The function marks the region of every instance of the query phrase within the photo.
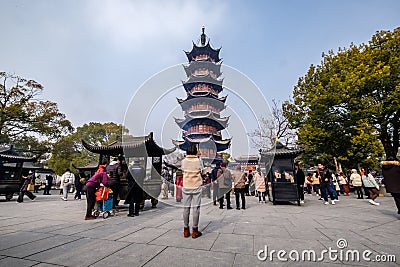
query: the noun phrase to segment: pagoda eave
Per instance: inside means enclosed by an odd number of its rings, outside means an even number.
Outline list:
[[[189,113],[184,119],[175,118],[175,121],[181,129],[186,130],[191,126],[193,125],[200,124],[212,125],[216,127],[217,129],[218,130],[222,130],[226,128],[228,124],[229,117],[219,118],[218,119],[213,116],[214,118],[207,116],[192,117]]]
[[[173,144],[180,148],[179,149],[183,150],[187,150],[188,146],[191,144],[196,144],[200,146],[201,147],[202,145],[205,146],[208,144],[211,146],[215,146],[216,148],[216,152],[218,152],[226,150],[230,147],[231,141],[231,139],[227,139],[218,141],[214,140],[211,138],[195,139],[185,138],[185,139],[181,141],[177,140],[172,140]]]
[[[220,79],[212,77],[210,74],[206,74],[208,75],[201,75],[193,76],[195,75],[190,75],[186,81],[182,81],[183,86],[184,85],[191,84],[193,83],[194,84],[204,83],[216,85],[222,87],[223,81],[223,79]]]
[[[197,82],[186,83],[183,81],[182,80],[182,84],[184,88],[187,93],[191,93],[191,89],[195,86],[197,85],[204,84],[208,84],[218,93],[219,93],[223,90],[222,85],[214,84],[213,83]],[[205,90],[207,91],[199,91],[192,95],[200,95],[208,93],[214,94],[209,90]]]

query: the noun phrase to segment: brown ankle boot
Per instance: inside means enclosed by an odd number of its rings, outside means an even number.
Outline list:
[[[190,236],[190,232],[188,227],[184,227],[184,237],[187,238]]]
[[[198,227],[195,228],[194,226],[192,229],[192,238],[194,238],[194,239],[199,237],[203,234],[199,231],[198,232]]]

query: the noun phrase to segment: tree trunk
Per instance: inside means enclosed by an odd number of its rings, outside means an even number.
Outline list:
[[[395,158],[397,155],[398,149],[395,149],[391,142],[390,137],[386,129],[382,129],[380,137],[380,140],[384,148],[385,154],[386,154],[386,158],[393,157]]]

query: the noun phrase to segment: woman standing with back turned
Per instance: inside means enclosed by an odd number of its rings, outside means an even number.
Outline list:
[[[181,166],[183,174],[183,187],[182,191],[184,208],[183,214],[184,226],[184,237],[186,238],[190,236],[189,224],[190,208],[193,207],[193,219],[192,238],[200,237],[202,233],[198,231],[198,227],[199,221],[201,200],[202,188],[202,177],[201,175],[202,169],[200,160],[197,155],[198,152],[195,144],[190,144],[187,149],[187,153],[186,157],[182,162]]]

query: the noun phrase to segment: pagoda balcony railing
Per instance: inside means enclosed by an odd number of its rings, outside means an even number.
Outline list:
[[[210,75],[212,78],[216,79],[218,78],[213,71],[208,70],[210,69],[203,68],[202,69],[198,69],[193,72],[193,75],[199,77]]]
[[[214,62],[214,61],[210,56],[206,54],[201,54],[203,55],[198,55],[193,59],[196,61],[204,61],[208,60],[212,62]]]
[[[210,111],[216,114],[218,114],[222,111],[220,110],[215,109],[212,107],[208,107],[199,109],[195,106],[192,106],[192,107],[184,111],[184,115],[187,115],[188,113],[195,112],[205,112],[205,113]]]
[[[191,93],[195,95],[195,93],[207,93],[211,92],[213,95],[218,96],[218,92],[216,90],[206,87],[205,86],[200,88],[198,86],[191,88]]]
[[[197,131],[183,131],[182,136],[183,137],[185,137],[192,134],[207,135],[213,135],[222,137],[222,135],[220,131],[203,131],[205,132]]]

